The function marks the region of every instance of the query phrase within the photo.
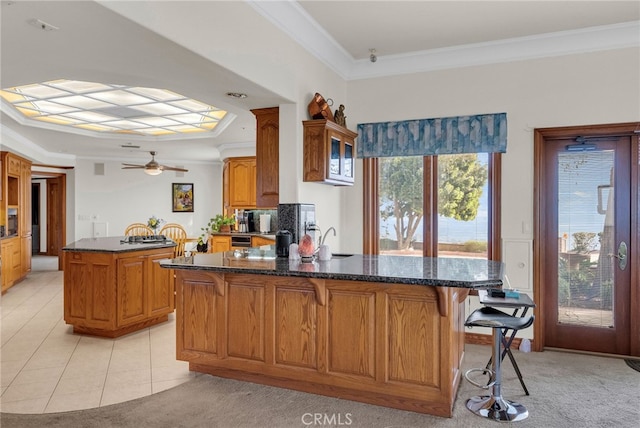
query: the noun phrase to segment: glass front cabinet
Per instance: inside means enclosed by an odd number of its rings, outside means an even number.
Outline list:
[[[304,133],[304,181],[311,182],[319,182],[334,185],[353,185],[355,173],[355,139],[357,134],[331,121],[325,120],[310,120],[303,121]]]

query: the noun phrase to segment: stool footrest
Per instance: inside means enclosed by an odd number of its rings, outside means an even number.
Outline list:
[[[473,385],[479,388],[485,389],[489,389],[491,387],[495,384],[495,380],[491,381],[491,379],[495,379],[493,370],[486,368],[471,368],[465,372],[464,376],[467,381]],[[481,384],[473,380],[469,377],[471,373],[475,372],[482,372],[483,374],[487,374],[490,378],[490,382],[485,384]]]

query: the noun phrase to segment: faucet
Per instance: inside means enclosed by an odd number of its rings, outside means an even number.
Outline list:
[[[332,230],[333,231],[333,235],[335,238],[336,234],[336,231],[334,227],[329,227],[331,228],[328,228],[320,240],[320,245],[323,245],[326,238],[326,236],[328,233],[328,232]]]

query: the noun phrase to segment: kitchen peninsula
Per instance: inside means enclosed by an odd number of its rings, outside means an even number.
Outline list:
[[[128,241],[123,237],[84,238],[63,248],[64,294],[64,318],[66,323],[73,325],[74,333],[80,333],[115,338],[168,320],[168,314],[174,311],[174,283],[172,270],[160,269],[159,260],[173,257],[175,244],[172,240],[160,240],[156,242]]]
[[[275,257],[272,250],[229,251],[161,261],[160,266],[176,271],[176,323],[177,359],[189,362],[190,370],[231,378],[412,411],[450,417],[461,377],[460,366],[464,353],[465,299],[470,289],[502,286],[502,263],[475,259],[354,255],[323,262],[304,263]]]

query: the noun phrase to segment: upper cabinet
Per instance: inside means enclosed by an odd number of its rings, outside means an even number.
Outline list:
[[[257,109],[251,110],[256,117],[257,130],[256,137],[256,206],[260,208],[276,208],[279,203],[279,107],[273,107],[271,108]]]
[[[256,208],[256,157],[237,157],[226,159],[223,169],[223,206],[228,215],[233,209]]]
[[[304,133],[304,181],[311,182],[319,182],[334,185],[353,185],[355,173],[355,139],[357,134],[331,121],[325,120],[310,120],[303,121]]]

